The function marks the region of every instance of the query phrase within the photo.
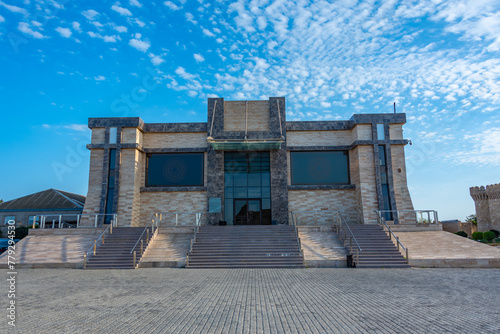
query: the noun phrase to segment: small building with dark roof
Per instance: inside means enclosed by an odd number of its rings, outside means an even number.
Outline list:
[[[72,215],[81,214],[85,203],[86,197],[81,195],[76,194],[55,189],[49,189],[1,203],[0,206],[0,224],[3,226],[7,225],[9,221],[14,220],[16,226],[28,226],[32,224],[37,215],[54,215],[54,217],[58,215]]]

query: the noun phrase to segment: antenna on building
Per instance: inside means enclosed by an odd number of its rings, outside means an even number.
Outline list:
[[[394,102],[394,113],[396,113],[396,102]]]

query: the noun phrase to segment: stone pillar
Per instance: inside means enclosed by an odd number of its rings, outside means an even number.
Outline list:
[[[224,219],[224,156],[223,151],[215,151],[208,143],[207,160],[207,204],[208,220],[209,224],[215,224]],[[207,136],[214,138],[219,138],[223,136],[224,126],[224,98],[208,98]],[[221,201],[221,213],[210,213],[210,198],[219,198]],[[215,107],[215,114],[214,111],[214,105]]]
[[[270,152],[271,195],[271,202],[272,220],[274,220],[280,224],[288,224],[288,202],[287,169],[286,135],[286,106],[284,97],[269,97],[270,111],[270,135],[274,138],[280,138],[282,135],[285,141],[282,145],[280,150],[274,150]],[[278,101],[279,103],[279,111],[278,108]]]

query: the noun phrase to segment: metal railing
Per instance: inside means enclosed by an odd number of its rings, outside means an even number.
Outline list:
[[[430,224],[438,224],[439,222],[438,215],[437,211],[433,210],[375,210],[380,218],[384,218],[387,222],[387,220],[394,221],[394,225],[407,225]]]
[[[386,218],[381,215],[384,211],[379,211],[375,210],[377,217],[378,224],[382,226],[383,227],[385,226],[389,235],[391,242],[393,236],[396,241],[396,243],[398,251],[400,251],[400,246],[405,252],[407,264],[409,261],[408,248],[407,248],[401,243],[399,239],[390,228],[386,222]]]
[[[158,234],[158,218],[154,213],[151,218],[151,222],[146,226],[134,245],[129,254],[133,254],[133,261],[134,269],[138,268],[139,263],[141,260],[143,255],[151,243],[156,237]],[[137,252],[136,248],[140,246],[139,250],[140,252],[140,256],[137,260]],[[146,242],[143,241],[146,240]],[[145,235],[145,240],[144,238]]]
[[[298,210],[296,211],[290,211],[290,217],[292,225],[297,226],[322,227],[323,226],[332,226],[335,230],[343,244],[347,248],[349,255],[353,256],[353,260],[355,264],[359,263],[359,253],[363,251],[351,230],[347,222],[340,211],[326,210]]]
[[[96,254],[98,245],[104,244],[105,242],[105,236],[108,231],[110,235],[111,233],[112,235],[113,224],[109,224],[108,226],[95,241],[88,251],[84,253],[83,268],[86,268],[89,256],[91,253],[95,256]]]
[[[176,226],[197,227],[201,226],[203,222],[202,219],[203,215],[205,215],[205,224],[208,218],[206,213],[192,212],[159,212],[161,213],[156,213],[152,214],[158,219],[158,224],[162,226]]]
[[[59,228],[64,228],[64,226],[71,227],[99,227],[99,222],[104,220],[104,222],[109,215],[111,217],[110,221],[110,225],[117,226],[118,214],[63,214],[59,215],[37,215],[33,222],[33,228],[36,228],[37,220],[40,228],[47,228],[46,226],[50,224],[50,220],[52,216],[52,223],[50,228]],[[91,225],[82,225],[82,220],[85,220],[87,217]],[[47,217],[49,219],[47,222]]]
[[[362,249],[344,217],[340,211],[336,211],[335,217],[336,221],[335,225],[336,231],[344,245],[347,249],[350,256],[353,256],[354,267],[359,263],[359,253],[362,252]],[[349,247],[347,247],[346,242],[349,238]],[[356,248],[354,253],[353,246]]]

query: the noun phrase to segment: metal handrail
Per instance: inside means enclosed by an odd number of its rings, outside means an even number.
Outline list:
[[[164,216],[173,215],[175,215],[175,227],[179,226],[178,219],[179,219],[179,215],[195,215],[195,221],[193,225],[180,225],[182,226],[191,227],[195,227],[199,228],[201,224],[201,218],[203,214],[202,212],[159,212],[152,214],[158,217],[159,217],[159,221],[158,225],[164,225],[164,224],[163,220]]]
[[[84,259],[83,268],[86,268],[86,266],[88,258],[89,253],[93,250],[93,255],[96,255],[97,245],[100,240],[102,240],[102,244],[104,244],[104,236],[105,234],[109,229],[110,233],[111,234],[112,234],[112,230],[113,224],[109,224],[108,226],[95,241],[88,251],[84,253]]]
[[[111,224],[114,224],[114,226],[117,226],[117,222],[118,214],[62,214],[58,215],[57,214],[53,215],[37,215],[33,221],[33,228],[35,228],[37,221],[37,217],[38,219],[39,228],[45,228],[46,218],[49,217],[55,217],[58,219],[53,221],[52,228],[55,228],[55,223],[58,222],[58,228],[62,228],[61,225],[63,222],[63,217],[76,217],[76,228],[80,227],[81,218],[86,217],[95,217],[94,227],[98,228],[98,221],[99,216],[105,217],[108,216],[112,216],[112,220]]]
[[[426,221],[430,224],[435,224],[439,223],[438,214],[436,210],[375,210],[379,216],[384,213],[395,213],[396,216],[398,220],[398,222],[394,224],[400,224],[399,221],[399,217],[400,213],[414,213],[416,218],[415,220],[417,225],[423,223],[418,221],[418,214],[420,214],[420,217],[421,221]],[[427,220],[423,218],[423,214],[427,214]],[[433,217],[432,221],[431,219],[431,212],[433,216]]]
[[[194,236],[192,240],[191,238],[190,244],[190,248],[188,252],[187,251],[186,261],[186,265],[189,265],[189,256],[192,252],[192,250],[193,246],[196,241],[196,238],[199,231],[199,228],[201,220],[201,213],[196,213],[196,226],[194,232]]]
[[[138,264],[137,263],[136,247],[141,243],[140,254],[141,258],[149,246],[152,240],[157,236],[158,232],[158,225],[157,218],[158,220],[157,214],[151,214],[151,222],[146,226],[134,245],[129,254],[133,254],[133,258],[134,268],[137,268]],[[145,232],[147,234],[146,239],[146,246],[144,249],[144,240],[143,238]],[[151,236],[149,233],[149,229],[151,226]]]
[[[355,263],[359,263],[359,253],[362,252],[362,249],[353,233],[348,224],[344,218],[341,212],[337,210],[297,210],[293,211],[290,211],[291,217],[292,225],[297,226],[301,226],[296,218],[297,213],[314,213],[314,221],[315,225],[302,225],[311,227],[326,226],[323,224],[318,224],[318,214],[332,214],[333,223],[337,233],[346,248],[348,249],[349,255],[355,255]],[[349,248],[345,244],[348,237],[347,232],[349,233]],[[355,251],[353,249],[353,239],[354,243]],[[347,228],[342,228],[344,224]],[[344,235],[342,235],[342,230],[344,230]]]
[[[336,211],[337,215],[338,224],[337,228],[337,232],[340,238],[343,242],[345,247],[345,242],[347,238],[347,234],[346,231],[348,231],[350,235],[349,240],[349,247],[347,248],[349,252],[349,256],[354,254],[353,249],[353,245],[352,241],[354,240],[356,247],[357,247],[355,255],[354,262],[357,265],[359,262],[359,253],[363,251],[356,238],[353,233],[348,224],[343,217],[342,213],[340,211]],[[342,239],[342,222],[347,228],[347,230],[344,230],[344,236]]]
[[[390,228],[387,224],[384,218],[381,216],[379,211],[375,210],[375,211],[377,215],[377,220],[378,220],[380,225],[383,225],[381,223],[383,223],[387,229],[389,233],[390,240],[392,241],[392,237],[393,235],[396,241],[397,241],[397,246],[399,252],[399,247],[401,246],[405,252],[406,256],[406,261],[409,262],[408,249],[401,243],[399,239]],[[412,210],[407,210],[410,211]]]

